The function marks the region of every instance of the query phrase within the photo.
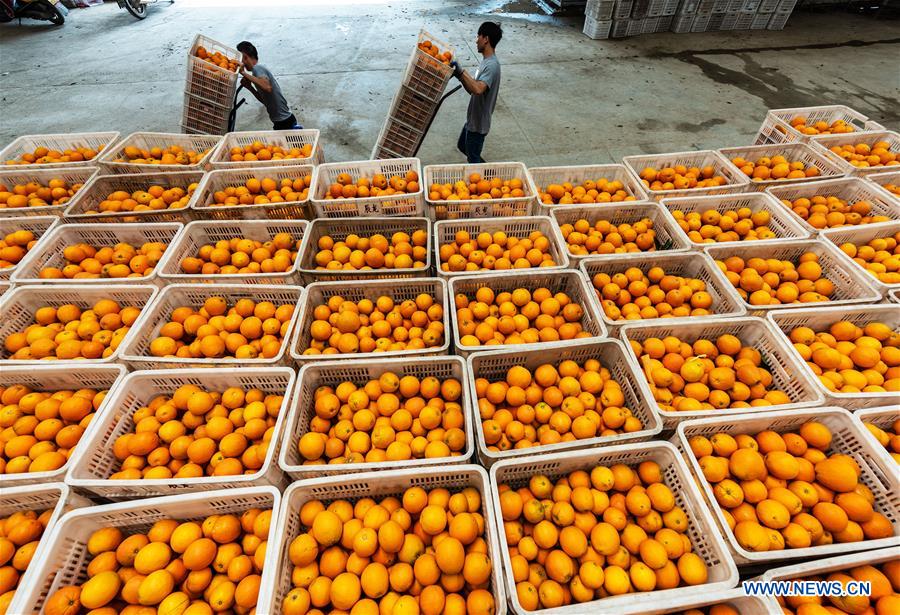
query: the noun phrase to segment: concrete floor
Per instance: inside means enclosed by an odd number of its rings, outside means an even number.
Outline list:
[[[487,160],[519,160],[531,165],[608,163],[630,154],[732,146],[751,143],[767,108],[844,103],[895,129],[900,127],[900,69],[900,27],[897,23],[842,13],[793,15],[785,30],[646,35],[622,40],[591,41],[581,34],[582,17],[547,18],[524,0],[514,2],[461,0],[414,1],[354,0],[183,0],[151,6],[149,18],[139,23],[113,3],[72,12],[64,27],[56,29],[33,22],[0,25],[0,142],[5,143],[22,134],[109,130],[178,132],[183,100],[186,52],[196,32],[233,44],[244,38],[256,42],[262,61],[276,74],[302,125],[321,129],[328,161],[368,158],[421,26],[456,45],[462,66],[476,66],[475,31],[483,19],[501,19],[505,34],[497,51],[503,66],[502,90],[484,155]],[[463,161],[454,144],[465,115],[466,96],[460,91],[444,104],[419,154],[426,164]],[[261,105],[251,98],[238,117],[238,130],[266,129],[271,126]]]

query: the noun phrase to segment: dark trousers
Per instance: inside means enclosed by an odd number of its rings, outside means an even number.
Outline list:
[[[278,121],[273,124],[273,129],[277,130],[302,129],[302,126],[299,125],[295,116],[292,113],[288,118]]]
[[[467,163],[481,163],[485,162],[481,156],[486,135],[474,132],[468,131],[466,125],[464,125],[460,134],[457,146],[459,151],[467,156]]]

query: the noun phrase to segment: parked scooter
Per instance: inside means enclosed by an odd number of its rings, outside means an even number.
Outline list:
[[[68,9],[58,0],[0,0],[0,23],[5,23],[16,19],[20,20],[24,18],[45,21],[49,21],[55,25],[64,25],[65,17],[68,13]]]
[[[148,5],[155,4],[160,0],[117,0],[118,8],[124,8],[137,19],[142,19],[146,18]],[[174,3],[174,0],[169,0],[170,3]]]

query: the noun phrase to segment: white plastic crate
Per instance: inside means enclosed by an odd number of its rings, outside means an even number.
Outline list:
[[[826,105],[806,107],[775,109],[768,111],[755,140],[755,144],[802,142],[809,142],[810,136],[802,133],[793,128],[790,123],[794,117],[806,117],[807,126],[819,121],[824,121],[830,125],[836,121],[843,120],[856,131],[864,130],[868,117],[849,107],[842,105]],[[780,0],[762,0],[759,9],[759,14],[770,14],[775,12]]]
[[[285,490],[277,521],[272,523],[273,530],[277,528],[277,540],[267,552],[266,567],[275,577],[268,585],[264,584],[257,610],[261,614],[281,615],[283,598],[294,587],[291,578],[293,566],[289,558],[288,546],[302,530],[298,512],[306,502],[313,500],[331,501],[343,499],[354,503],[363,497],[379,499],[390,496],[400,498],[406,489],[419,486],[427,491],[440,488],[455,492],[471,486],[480,492],[482,503],[481,513],[484,519],[484,537],[488,549],[487,554],[492,563],[490,590],[495,602],[494,615],[507,615],[507,600],[501,563],[500,545],[489,479],[485,470],[475,465],[462,465],[451,468],[418,468],[342,476],[323,477],[293,483]]]
[[[792,13],[788,12],[784,13],[775,12],[771,17],[767,27],[768,30],[782,30],[786,24]]]
[[[3,315],[0,325],[0,340],[5,340],[10,334],[22,331],[35,322],[34,317],[35,311],[44,306],[58,307],[65,304],[74,304],[83,309],[88,309],[101,299],[110,299],[118,302],[121,307],[137,307],[141,309],[141,313],[121,342],[119,346],[109,357],[94,359],[54,360],[52,364],[61,364],[82,366],[117,362],[124,348],[142,326],[158,291],[157,287],[150,285],[134,285],[118,284],[90,285],[75,284],[71,285],[35,285],[15,286],[0,300],[0,311]],[[33,366],[51,364],[47,359],[17,360],[10,359],[12,354],[3,348],[0,351],[0,365],[6,366],[19,365],[28,365]]]
[[[328,475],[408,469],[415,467],[445,466],[466,463],[473,454],[475,448],[474,431],[481,427],[473,424],[475,413],[466,389],[467,376],[464,359],[453,356],[427,356],[401,359],[363,359],[325,363],[308,363],[301,367],[286,423],[278,464],[282,471],[296,481]],[[315,390],[324,385],[334,387],[347,380],[361,387],[370,380],[376,380],[385,372],[394,372],[398,377],[413,376],[418,378],[435,377],[442,381],[453,377],[462,385],[462,393],[458,402],[463,410],[466,445],[460,455],[437,458],[417,458],[401,461],[392,461],[332,464],[307,463],[298,452],[298,442],[309,430],[309,422],[315,415]]]
[[[641,34],[643,26],[643,19],[629,19],[626,14],[626,18],[615,18],[612,25],[611,38],[620,38],[637,35]],[[630,12],[632,3],[628,2]]]
[[[680,211],[686,214],[695,212],[700,213],[713,210],[721,213],[746,207],[752,212],[767,211],[770,215],[770,220],[767,225],[777,237],[770,240],[753,240],[746,243],[754,245],[787,239],[806,239],[812,234],[796,217],[787,211],[778,200],[768,193],[755,192],[726,195],[672,198],[663,199],[661,203],[670,213]],[[677,229],[682,239],[686,240],[693,249],[700,250],[709,245],[732,242],[694,242],[676,221]]]
[[[96,412],[95,418],[102,415],[109,405],[109,400],[126,372],[125,367],[117,364],[99,365],[87,365],[82,367],[62,366],[49,364],[38,366],[16,366],[4,367],[0,374],[0,385],[7,386],[18,384],[25,385],[35,391],[75,390],[89,388],[108,391]],[[84,433],[82,437],[73,449],[67,462],[57,470],[16,474],[5,473],[0,475],[0,488],[5,492],[9,487],[27,484],[42,484],[57,480],[61,482],[70,465],[83,451]]]
[[[633,0],[615,0],[615,6],[613,14],[613,19],[627,19],[631,14],[633,4]]]
[[[698,13],[725,13],[728,9],[730,0],[701,0],[697,10]]]
[[[436,111],[437,105],[435,100],[424,96],[406,85],[401,85],[394,97],[387,118],[393,118],[412,128],[423,131],[427,129]]]
[[[584,13],[586,17],[596,21],[610,20],[612,17],[616,2],[615,0],[587,0]]]
[[[0,240],[8,234],[20,230],[32,232],[37,242],[25,255],[19,262],[8,267],[0,268],[0,280],[10,280],[27,262],[30,256],[42,248],[42,243],[59,223],[59,218],[55,216],[40,216],[36,217],[0,218]]]
[[[535,208],[537,191],[525,165],[519,162],[498,162],[490,163],[439,165],[429,165],[424,168],[423,186],[428,192],[433,184],[453,184],[457,181],[465,181],[468,185],[468,178],[475,172],[487,181],[497,177],[503,180],[521,179],[524,197],[505,197],[487,200],[432,200],[426,191],[426,199],[429,217],[434,220],[521,216],[531,215]]]
[[[184,133],[189,134],[222,135],[228,131],[231,107],[219,105],[185,92],[183,102],[183,108],[181,126]]]
[[[199,185],[188,202],[184,207],[172,209],[116,212],[99,212],[99,204],[114,192],[120,190],[132,193],[136,191],[144,191],[152,185],[160,185],[167,188],[179,187],[187,191],[190,184],[199,184],[204,174],[202,171],[185,171],[179,172],[139,173],[124,175],[94,175],[75,195],[67,204],[63,215],[67,222],[96,223],[149,222],[188,222],[191,218],[190,205],[199,195]],[[98,211],[92,215],[89,211]]]
[[[846,173],[831,159],[808,144],[807,143],[792,143],[757,145],[747,147],[725,148],[718,150],[736,172],[743,173],[731,160],[736,157],[741,157],[748,161],[754,161],[762,157],[783,156],[790,162],[801,161],[807,166],[813,165],[820,171],[818,176],[791,179],[787,178],[756,181],[749,178],[748,191],[762,191],[769,187],[784,184],[803,184],[842,176]]]
[[[746,176],[737,169],[720,153],[713,150],[703,150],[699,151],[646,155],[624,156],[623,161],[637,182],[644,186],[639,173],[646,167],[652,167],[658,169],[680,165],[702,168],[709,166],[713,167],[715,176],[722,176],[726,178],[727,183],[721,186],[685,189],[661,190],[651,190],[645,186],[650,198],[658,201],[662,198],[680,196],[726,194],[745,191],[748,181]]]
[[[810,140],[811,145],[828,157],[845,173],[849,175],[862,176],[888,171],[897,170],[896,165],[887,165],[867,167],[858,167],[845,160],[839,155],[831,151],[831,147],[840,146],[848,144],[866,144],[871,146],[877,142],[884,141],[888,142],[890,151],[894,153],[900,153],[900,134],[892,131],[880,130],[882,131],[868,131],[857,134],[852,133],[846,134],[814,136]]]
[[[574,615],[588,613],[646,613],[654,608],[703,593],[729,589],[738,582],[738,572],[722,536],[718,531],[687,466],[676,448],[668,442],[654,441],[550,454],[501,461],[492,466],[490,474],[493,497],[494,516],[498,519],[498,527],[502,527],[502,517],[498,495],[500,484],[509,484],[513,489],[526,485],[532,476],[542,473],[554,481],[576,470],[589,471],[597,465],[625,464],[633,467],[647,460],[659,464],[664,481],[675,496],[675,503],[685,511],[689,521],[686,534],[692,543],[694,553],[703,559],[708,568],[708,579],[706,584],[642,593],[634,593],[551,609],[526,611],[518,601],[511,572],[511,563],[505,533],[499,532],[500,546],[511,610],[520,615],[529,613],[544,614]]]
[[[0,185],[10,189],[17,185],[23,185],[33,181],[45,186],[51,179],[61,179],[69,185],[78,184],[84,185],[97,173],[98,169],[92,166],[68,168],[46,169],[37,169],[32,165],[24,169],[13,167],[5,168],[0,166]],[[36,207],[8,208],[0,208],[0,218],[13,217],[17,218],[48,215],[61,216],[75,195],[63,204]]]
[[[713,14],[713,13],[698,10],[694,17],[694,19],[691,28],[691,32],[696,33],[707,31],[708,26]]]
[[[42,613],[49,597],[63,586],[82,583],[87,580],[86,567],[91,557],[87,550],[87,542],[93,532],[102,528],[117,527],[125,532],[147,532],[155,521],[164,519],[189,520],[197,521],[215,514],[239,514],[251,508],[271,509],[273,518],[278,517],[280,494],[274,487],[255,487],[185,494],[80,508],[65,515],[55,524],[47,542],[41,548],[43,557],[32,565],[27,574],[27,590],[18,592],[9,609],[10,613]],[[261,587],[265,588],[271,583],[272,567],[267,565],[262,572]],[[272,523],[266,540],[275,546],[277,525]]]
[[[900,220],[881,224],[850,227],[839,227],[822,231],[821,235],[825,239],[830,241],[839,248],[843,243],[851,243],[857,246],[865,245],[873,239],[891,237],[900,232]],[[874,274],[866,269],[841,250],[845,257],[851,261],[861,271],[865,272],[868,277],[869,284],[885,296],[889,290],[900,289],[900,283],[887,284],[876,278]]]
[[[447,284],[444,280],[436,278],[408,278],[406,279],[353,281],[316,282],[306,287],[301,303],[297,319],[295,335],[291,342],[290,356],[298,363],[329,360],[354,359],[369,356],[373,359],[441,354],[450,354],[451,329],[450,324],[450,312],[453,308],[447,293]],[[443,310],[443,344],[435,347],[409,350],[366,353],[348,353],[305,355],[303,351],[309,347],[311,339],[310,327],[315,319],[313,313],[317,305],[325,304],[330,297],[338,295],[349,301],[358,302],[366,298],[374,302],[381,296],[390,297],[396,304],[406,300],[413,300],[421,293],[431,294],[435,304],[441,305]]]
[[[239,77],[239,73],[229,71],[196,56],[197,47],[203,46],[207,51],[220,53],[229,59],[234,60],[240,63],[242,55],[237,50],[198,33],[194,40],[188,54],[185,90],[191,94],[202,98],[215,104],[232,107]]]
[[[380,132],[373,150],[372,159],[377,159],[376,154],[380,151],[390,151],[392,155],[384,157],[391,158],[414,157],[425,135],[424,129],[418,129],[408,126],[392,116],[388,116]]]
[[[328,163],[317,166],[313,175],[313,184],[310,190],[311,201],[317,218],[339,218],[383,216],[421,216],[424,211],[424,181],[420,161],[416,158],[399,158],[390,160],[378,160],[332,163]],[[415,171],[418,177],[419,188],[416,192],[360,198],[325,199],[325,194],[340,174],[347,173],[354,181],[364,176],[370,179],[377,174],[383,175],[389,180],[391,176],[404,175],[409,171]]]
[[[893,423],[900,419],[900,406],[894,405],[861,409],[855,411],[853,416],[863,427],[863,434],[870,439],[872,446],[882,454],[885,466],[890,468],[892,464],[898,463],[887,448],[882,445],[874,436],[865,425],[866,423],[874,425],[890,433]]]
[[[780,0],[761,0],[758,11],[759,13],[770,14],[775,12],[779,4]],[[781,110],[774,110],[769,113],[776,111],[783,111]]]
[[[168,284],[142,314],[137,333],[133,330],[119,348],[121,360],[138,369],[154,369],[203,367],[221,369],[225,367],[263,367],[288,363],[287,348],[297,322],[298,305],[303,294],[301,287],[289,285],[237,284]],[[239,300],[246,298],[255,302],[270,301],[277,306],[287,304],[295,306],[288,329],[283,337],[279,353],[271,358],[240,359],[233,357],[205,358],[156,357],[149,354],[150,343],[158,336],[160,330],[168,321],[173,310],[179,307],[188,306],[198,310],[208,297],[223,297],[230,308]]]
[[[540,201],[539,194],[552,184],[562,184],[567,182],[576,186],[588,180],[595,181],[602,178],[612,181],[619,181],[623,183],[625,191],[637,201],[645,201],[650,200],[647,192],[643,184],[632,176],[624,165],[620,164],[544,167],[534,167],[527,169],[538,196],[538,211],[545,215],[549,215],[551,211],[564,205],[545,205]],[[621,201],[617,204],[627,204],[635,201]]]
[[[220,220],[301,219],[310,217],[309,200],[315,185],[308,186],[307,198],[302,200],[263,204],[229,205],[214,205],[214,193],[229,187],[243,186],[250,179],[262,180],[269,177],[279,184],[276,189],[280,189],[281,179],[295,179],[308,176],[310,183],[314,175],[314,167],[310,165],[278,165],[280,166],[219,169],[205,174],[196,190],[196,198],[192,199],[190,206],[194,215],[204,218]]]
[[[62,224],[53,228],[20,264],[13,275],[15,282],[19,284],[85,284],[93,286],[110,283],[135,284],[147,283],[160,284],[159,273],[171,253],[171,248],[184,227],[179,223],[149,223],[141,224]],[[160,242],[168,246],[159,262],[150,274],[142,277],[108,278],[71,278],[41,279],[39,273],[47,267],[64,268],[67,262],[63,254],[66,247],[80,243],[86,243],[99,250],[102,247],[113,247],[120,242],[126,242],[137,248],[145,242]]]
[[[305,235],[298,258],[298,270],[307,282],[321,282],[359,279],[361,280],[427,277],[431,273],[432,257],[432,231],[429,221],[423,217],[373,217],[336,220],[328,219],[316,219],[311,222]],[[389,240],[395,232],[404,232],[411,236],[415,231],[424,231],[427,235],[425,266],[418,268],[382,268],[367,270],[337,270],[317,269],[315,260],[319,239],[327,235],[335,241],[344,241],[351,233],[365,238],[380,233]]]
[[[895,467],[888,467],[861,430],[865,429],[844,408],[824,407],[799,411],[778,410],[739,416],[709,418],[679,423],[675,439],[685,455],[726,538],[735,561],[738,565],[759,564],[770,566],[775,562],[814,557],[824,557],[861,550],[869,550],[897,544],[897,535],[900,531],[900,481]],[[758,433],[765,430],[772,430],[780,433],[797,430],[807,421],[817,421],[829,428],[833,437],[828,451],[832,454],[840,453],[852,457],[861,469],[859,480],[871,490],[875,499],[874,508],[890,520],[894,528],[894,536],[889,538],[760,552],[748,551],[740,545],[729,528],[722,510],[718,505],[710,483],[704,477],[698,461],[690,452],[689,439],[694,436],[708,436],[723,431],[733,435]]]
[[[108,148],[103,155],[99,157],[100,167],[112,174],[154,173],[161,172],[204,171],[212,152],[221,140],[222,136],[202,135],[187,135],[176,133],[134,132],[118,142],[114,148]],[[166,148],[175,145],[180,146],[186,151],[194,150],[198,153],[205,151],[197,163],[188,165],[172,164],[168,165],[158,164],[138,164],[117,160],[125,158],[125,148],[131,146],[148,150],[155,147]]]
[[[607,338],[608,332],[598,312],[598,307],[593,297],[594,292],[587,280],[579,272],[571,270],[545,272],[512,270],[488,275],[472,275],[453,278],[449,280],[449,296],[453,302],[460,293],[472,299],[479,288],[488,287],[496,293],[511,292],[519,287],[531,291],[544,287],[554,294],[561,292],[567,294],[572,302],[580,305],[584,313],[580,322],[583,331],[587,332],[590,337],[578,339]],[[545,349],[569,345],[576,340],[564,340],[511,345],[507,344],[470,346],[462,345],[456,313],[456,309],[452,308],[453,338],[457,354],[466,357],[476,352],[491,352],[504,350],[517,351],[536,349]]]
[[[442,62],[418,48],[418,43],[428,40],[437,45],[441,52],[450,51],[455,59],[456,55],[453,46],[448,42],[433,35],[423,28],[419,32],[417,44],[413,51],[405,71],[402,84],[411,88],[427,98],[437,100],[443,92],[453,73],[452,67]]]
[[[900,192],[891,192],[886,186],[891,185],[900,186],[900,170],[892,171],[873,173],[865,175],[864,178],[869,181],[874,183],[882,188],[891,195],[893,201],[900,205]]]
[[[586,17],[584,23],[582,31],[584,35],[593,40],[601,40],[608,39],[610,36],[613,22],[609,19],[603,20],[597,20],[590,17]],[[607,1],[612,9],[612,1],[608,0]]]
[[[478,461],[487,469],[500,460],[526,456],[538,455],[638,441],[650,440],[662,430],[662,422],[652,406],[652,396],[647,385],[627,356],[630,351],[617,339],[580,339],[571,341],[565,345],[547,348],[509,349],[497,352],[479,352],[471,354],[467,359],[467,394],[472,412],[473,428],[476,434]],[[562,361],[571,360],[582,363],[590,359],[596,359],[609,371],[612,377],[621,387],[625,400],[624,404],[642,423],[642,430],[630,433],[622,433],[612,436],[599,436],[592,438],[526,448],[513,448],[506,451],[490,451],[485,440],[479,413],[479,404],[474,382],[479,378],[486,378],[490,381],[504,380],[507,372],[512,366],[520,365],[532,371],[541,365],[548,363],[558,366]]]
[[[665,429],[673,429],[681,422],[692,419],[706,417],[721,417],[725,418],[748,413],[770,413],[773,409],[784,410],[793,410],[821,405],[825,400],[817,385],[802,372],[802,364],[783,337],[771,323],[761,318],[749,317],[737,317],[728,319],[695,318],[687,322],[682,320],[669,322],[644,323],[638,322],[623,325],[619,334],[628,347],[631,340],[642,342],[651,337],[663,338],[672,334],[690,345],[699,339],[714,339],[721,335],[730,334],[736,336],[743,345],[752,347],[760,352],[763,366],[773,375],[772,388],[783,391],[793,403],[778,406],[690,411],[667,411],[660,408],[658,403],[651,399],[655,411],[662,417]],[[632,352],[628,355],[641,373],[646,374],[639,358]]]
[[[861,327],[874,322],[881,322],[892,328],[895,332],[900,332],[900,311],[890,305],[867,305],[858,307],[842,306],[819,308],[800,308],[769,314],[768,319],[781,333],[786,346],[802,367],[804,378],[814,383],[828,404],[853,410],[890,404],[900,404],[900,392],[872,393],[868,392],[852,393],[832,392],[827,389],[794,347],[788,336],[794,328],[802,326],[811,328],[815,331],[827,331],[832,324],[844,320],[848,320]]]
[[[757,13],[753,15],[750,27],[751,30],[758,30],[767,29],[768,24],[770,19],[770,14],[762,13]]]
[[[682,0],[678,10],[678,15],[684,15],[693,14],[697,12],[699,5],[701,0]]]
[[[682,14],[676,15],[670,30],[675,33],[686,33],[691,32],[694,23],[695,17],[693,13],[686,14]]]
[[[23,135],[14,140],[0,151],[0,165],[6,166],[8,170],[32,170],[58,168],[72,169],[92,167],[96,167],[103,155],[109,152],[117,141],[120,133],[116,132],[88,132],[86,133]],[[61,151],[75,147],[83,147],[93,149],[97,155],[90,160],[75,162],[36,164],[38,163],[7,165],[8,160],[18,160],[23,154],[32,153],[37,147],[44,147]]]
[[[71,486],[111,500],[181,494],[218,489],[257,486],[280,486],[285,482],[277,463],[282,431],[294,385],[295,375],[293,369],[286,367],[268,367],[258,368],[242,366],[238,368],[153,370],[132,372],[123,378],[111,394],[105,411],[94,419],[82,438],[81,452],[71,465],[66,476],[66,482]],[[271,441],[261,468],[253,473],[230,476],[207,476],[191,478],[139,479],[122,480],[109,478],[122,466],[113,451],[113,446],[118,437],[135,430],[134,413],[160,395],[171,396],[181,385],[197,385],[204,390],[221,392],[230,387],[238,387],[245,390],[258,389],[267,394],[283,395]]]
[[[674,15],[678,8],[680,0],[650,0],[647,10],[646,17],[661,17]]]
[[[202,220],[189,223],[169,248],[158,270],[159,278],[165,283],[195,284],[199,283],[248,284],[300,284],[301,280],[299,269],[299,252],[291,268],[285,272],[233,274],[186,274],[180,265],[186,257],[195,257],[199,249],[204,245],[238,237],[264,242],[270,241],[277,233],[288,233],[296,240],[302,240],[308,225],[305,220],[244,220],[240,221],[220,220]]]
[[[316,129],[292,130],[244,131],[226,133],[223,138],[212,154],[209,161],[212,169],[227,169],[303,165],[316,165],[324,162],[324,154],[320,139],[320,131]],[[307,158],[293,158],[247,161],[231,161],[231,148],[251,145],[255,142],[259,142],[265,145],[276,145],[287,151],[307,145],[312,146],[312,155]]]
[[[797,3],[797,0],[780,0],[776,9],[776,13],[789,13],[793,11]]]

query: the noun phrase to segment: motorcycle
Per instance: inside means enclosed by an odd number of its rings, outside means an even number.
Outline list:
[[[0,23],[5,23],[16,19],[20,20],[24,18],[45,21],[49,21],[55,25],[64,25],[65,17],[68,13],[68,9],[58,0],[0,0]]]
[[[124,8],[134,17],[141,20],[146,18],[148,5],[155,4],[160,0],[117,0],[118,8]],[[170,4],[175,2],[173,0],[169,0]]]

